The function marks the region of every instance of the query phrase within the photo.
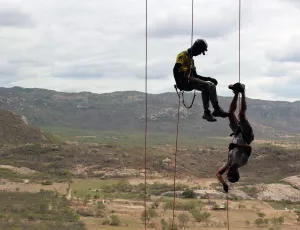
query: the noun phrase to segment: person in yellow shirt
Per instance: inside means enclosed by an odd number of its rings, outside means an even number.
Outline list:
[[[215,117],[220,117],[224,118],[229,117],[229,113],[224,111],[219,105],[218,98],[216,90],[216,86],[218,82],[215,78],[201,76],[197,74],[195,65],[194,64],[193,56],[197,56],[201,54],[205,55],[205,52],[207,52],[207,42],[203,39],[197,39],[192,46],[188,50],[180,52],[177,56],[173,71],[174,78],[178,89],[186,91],[197,90],[202,92],[202,100],[204,109],[204,113],[202,118],[210,122],[218,121]],[[212,114],[209,108],[209,103],[210,101],[214,109]]]

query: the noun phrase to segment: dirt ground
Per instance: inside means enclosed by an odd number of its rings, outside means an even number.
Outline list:
[[[265,218],[284,216],[284,224],[280,226],[280,230],[293,230],[300,229],[300,225],[296,225],[296,215],[291,211],[281,211],[275,210],[270,206],[264,202],[258,201],[235,201],[229,203],[229,223],[230,229],[236,230],[245,229],[251,229],[255,230],[262,229],[257,227],[254,222],[258,217],[257,213],[262,212],[266,215]],[[109,230],[114,229],[126,230],[133,229],[131,230],[144,229],[144,224],[141,223],[140,216],[144,209],[143,203],[135,205],[132,201],[117,200],[107,204],[107,208],[114,211],[120,218],[123,225],[119,227],[105,226],[101,224],[101,220],[94,218],[82,218],[86,225],[88,230],[92,230],[105,229]],[[228,228],[223,224],[227,222],[227,215],[226,210],[217,210],[219,211],[208,210],[211,214],[207,225],[198,223],[194,221],[192,216],[188,212],[184,212],[189,215],[188,229],[193,230],[203,229],[212,230],[224,230]],[[165,220],[172,220],[173,215],[172,210],[165,211],[160,207],[156,210],[159,215],[153,222],[156,227],[150,229],[161,230],[160,218],[165,218]],[[175,211],[175,221],[177,224],[177,216],[183,211]],[[268,227],[264,227],[264,229],[270,229],[273,225],[269,223]],[[219,203],[225,202],[222,200],[213,200]],[[245,205],[242,209],[239,209],[239,204]],[[250,225],[246,225],[246,221],[250,221]]]
[[[300,224],[297,224],[297,216],[292,210],[277,210],[271,207],[268,203],[257,200],[238,200],[236,201],[229,201],[229,225],[231,230],[250,229],[256,230],[260,229],[255,224],[255,220],[259,218],[257,213],[261,212],[265,214],[265,218],[271,219],[273,217],[277,217],[284,216],[284,224],[280,226],[280,230],[300,230]],[[144,229],[144,225],[140,219],[141,215],[144,210],[144,201],[138,201],[119,199],[114,199],[105,203],[109,215],[115,214],[119,216],[122,224],[121,226],[117,227],[102,225],[102,219],[98,218],[85,217],[81,217],[81,220],[86,224],[87,230],[99,230],[97,229],[113,230],[117,229],[122,230],[139,230]],[[193,217],[187,210],[183,212],[189,216],[188,229],[191,230],[205,229],[208,230],[226,230],[227,216],[226,210],[211,210],[210,206],[206,206],[202,209],[211,213],[211,215],[207,224],[196,222]],[[2,190],[10,191],[31,192],[35,193],[40,191],[40,189],[49,190],[56,190],[62,194],[66,194],[68,186],[68,183],[55,183],[51,185],[44,186],[39,184],[21,183],[10,182],[6,180],[0,180],[0,191]],[[192,187],[195,186],[208,187],[213,183],[218,182],[213,178],[184,178],[176,182],[186,184]],[[173,214],[171,210],[164,211],[161,204],[156,210],[159,216],[155,218],[153,222],[154,225],[153,230],[162,230],[160,221],[163,217],[167,221],[172,219]],[[153,183],[155,182],[173,184],[173,179],[159,178],[157,179],[150,179],[146,182]],[[144,183],[144,178],[132,178],[128,180],[132,184]],[[175,211],[175,222],[178,223],[177,216],[184,211]],[[225,200],[215,200],[211,199],[210,201],[214,201],[219,204],[224,204]],[[276,226],[269,222],[268,226],[262,229],[269,229]],[[147,207],[150,207],[151,202],[147,202]],[[250,225],[246,225],[246,221],[250,221]],[[200,200],[204,202],[208,202],[208,200]],[[93,204],[91,202],[88,206]],[[178,199],[175,200],[177,203]]]
[[[20,192],[25,192],[36,193],[40,192],[41,189],[45,190],[49,190],[56,191],[61,194],[66,194],[67,192],[68,184],[66,183],[54,183],[51,185],[44,185],[32,183],[22,183],[10,182],[6,180],[1,179],[0,186],[0,191],[7,191],[16,192],[17,190]]]

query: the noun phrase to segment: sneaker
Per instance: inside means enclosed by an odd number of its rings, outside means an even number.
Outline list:
[[[243,92],[244,92],[245,88],[245,85],[240,83],[234,83],[236,84],[231,84],[227,87],[232,90],[233,90],[234,93]]]
[[[219,107],[215,108],[215,109],[212,114],[212,115],[216,117],[220,117],[224,118],[229,117],[229,113],[224,111],[221,107]]]
[[[244,84],[240,84],[240,90],[239,90],[242,94],[245,90],[245,85]]]
[[[218,120],[214,117],[212,115],[210,111],[211,110],[207,110],[205,111],[204,112],[204,113],[202,117],[204,119],[210,122],[214,122]]]

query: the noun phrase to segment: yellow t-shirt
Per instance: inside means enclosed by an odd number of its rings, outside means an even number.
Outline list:
[[[188,51],[184,51],[178,54],[176,59],[176,63],[180,63],[181,65],[180,69],[179,70],[180,72],[189,73],[186,71],[189,71],[191,69],[196,69],[194,65],[194,61],[189,55]]]

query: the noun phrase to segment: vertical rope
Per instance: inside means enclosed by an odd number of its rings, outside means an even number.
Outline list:
[[[240,68],[241,70],[240,65],[240,29],[241,25],[240,27],[241,23],[241,0],[239,0],[239,60],[238,58],[239,62],[239,84],[240,82]],[[239,110],[240,108],[241,100],[240,95],[239,93]]]
[[[191,47],[193,44],[193,25],[194,11],[194,0],[192,0],[192,26],[191,39]]]
[[[175,156],[174,173],[174,181],[173,186],[174,184],[173,191],[174,191],[173,198],[173,211],[172,226],[172,230],[174,229],[174,225],[175,211],[175,205],[176,189],[176,183],[175,185],[176,179],[176,170],[177,160],[176,160],[178,148],[178,142],[179,126],[179,118],[180,112],[179,114],[180,110],[180,93],[178,96],[178,104],[177,121],[177,126],[176,137],[176,141],[175,145],[176,147],[175,152]]]
[[[146,47],[145,66],[145,144],[144,148],[145,154],[144,158],[145,162],[144,161],[144,166],[145,174],[144,172],[145,179],[144,183],[145,183],[145,198],[144,202],[145,210],[145,217],[144,221],[145,225],[145,230],[146,230],[147,226],[146,220],[147,214],[147,183],[146,185],[147,179],[147,139],[147,124],[148,112],[147,93],[147,59],[148,53],[147,45],[148,47],[148,42],[147,29],[148,31],[147,24],[148,11],[147,4],[147,0],[146,1]]]
[[[226,207],[227,211],[227,224],[228,230],[230,229],[229,224],[229,206],[228,197],[228,193],[226,193],[227,203],[227,209]]]
[[[240,38],[241,16],[241,0],[239,0],[239,21],[238,19],[239,25],[238,29],[239,31],[239,50],[238,61],[239,77],[239,84],[240,82],[240,68],[241,70],[240,65]],[[226,193],[227,207],[227,226],[228,230],[230,229],[229,222],[229,208],[228,193]],[[241,104],[240,97],[240,93],[239,95],[239,111],[240,109]],[[229,159],[229,151],[228,153],[228,161]]]
[[[175,157],[174,162],[175,160],[174,167],[174,179],[173,186],[174,184],[173,191],[173,211],[172,226],[172,230],[174,229],[175,210],[175,206],[176,188],[176,170],[177,159],[178,143],[179,123],[180,99],[180,93],[178,96],[178,106],[177,119],[177,123],[176,140],[176,147],[174,157]],[[191,47],[193,44],[193,30],[194,6],[194,0],[192,0],[192,24],[191,41]],[[190,71],[188,78],[189,78],[191,73],[191,68]],[[192,55],[192,48],[191,50],[191,57]],[[183,97],[183,94],[182,95]],[[195,94],[194,95],[195,97]]]

